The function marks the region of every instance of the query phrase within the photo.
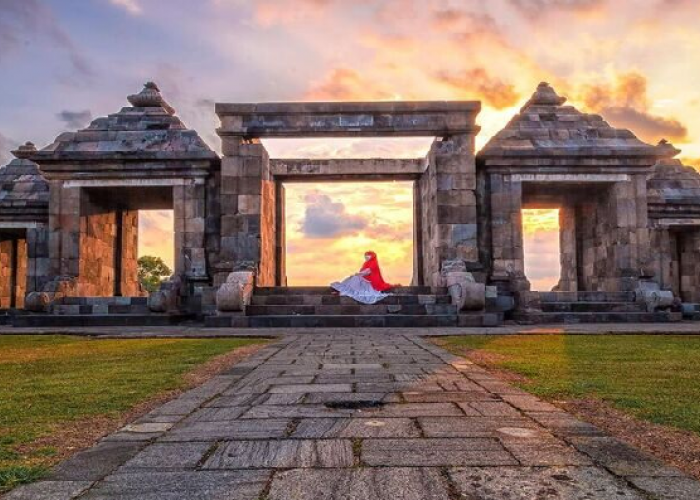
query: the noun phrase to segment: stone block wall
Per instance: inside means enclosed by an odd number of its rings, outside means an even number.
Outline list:
[[[473,135],[461,134],[434,141],[428,155],[428,168],[418,182],[416,195],[420,196],[421,218],[420,223],[422,233],[420,238],[423,250],[423,278],[428,286],[443,286],[440,272],[443,263],[451,261],[462,261],[472,268],[479,265],[476,187],[476,172]]]
[[[700,303],[700,229],[695,228],[691,230],[679,233],[681,236],[678,241],[680,262],[679,270],[680,274],[680,291],[679,295],[684,302]]]
[[[275,263],[275,190],[270,176],[269,157],[264,147],[259,140],[247,140],[241,137],[223,137],[224,155],[221,164],[221,244],[218,267],[214,275],[214,285],[217,286],[224,282],[229,273],[235,270],[259,270],[258,285],[274,285]],[[262,221],[264,217],[266,223],[263,237]]]
[[[653,274],[651,262],[646,196],[645,176],[634,175],[630,181],[618,182],[605,187],[601,186],[598,197],[581,204],[579,223],[579,234],[581,249],[582,283],[578,285],[587,291],[633,291],[636,287],[640,276]]]
[[[26,233],[27,237],[27,293],[34,291],[41,291],[46,284],[51,280],[49,252],[49,233],[48,228],[44,225],[40,225],[35,228],[28,228]]]
[[[510,174],[491,174],[489,178],[491,221],[492,279],[500,281],[509,281],[512,291],[520,291],[529,290],[529,284],[525,278],[524,267],[523,235],[522,222],[522,182],[514,179]]]
[[[115,267],[117,236],[117,215],[115,211],[101,206],[89,198],[85,196],[80,221],[79,275],[77,293],[82,296],[111,296],[115,294],[115,287],[116,271]]]
[[[0,309],[14,308],[21,309],[24,307],[24,299],[27,292],[27,277],[28,267],[27,240],[23,237],[18,236],[0,241]]]
[[[700,229],[696,228],[668,227],[661,226],[652,228],[651,233],[651,244],[654,250],[653,257],[653,264],[656,279],[662,289],[671,291],[684,302],[700,303]]]
[[[120,285],[121,295],[125,297],[137,297],[143,295],[138,279],[138,236],[139,222],[137,210],[125,210],[117,213],[121,213],[122,221],[121,227],[122,231],[121,244],[121,268]]]
[[[11,307],[13,290],[12,286],[14,270],[13,269],[13,253],[14,245],[12,240],[5,240],[0,242],[0,308],[7,309]]]
[[[576,225],[576,207],[570,204],[563,204],[559,209],[560,249],[560,279],[555,289],[561,292],[574,292],[578,290],[577,232]]]
[[[175,231],[174,239],[175,251],[175,274],[198,278],[204,280],[207,276],[206,233],[207,184],[190,181],[186,184],[173,187],[173,204]]]

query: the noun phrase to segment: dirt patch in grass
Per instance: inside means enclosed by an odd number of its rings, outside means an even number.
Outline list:
[[[557,401],[557,404],[578,417],[599,427],[614,436],[678,468],[700,480],[700,436],[692,432],[675,429],[645,421],[640,420],[610,406],[602,401],[590,399],[579,400]]]
[[[78,452],[92,446],[101,438],[112,433],[167,402],[177,397],[188,390],[200,385],[266,346],[266,343],[239,347],[230,352],[214,357],[191,371],[183,375],[183,385],[179,388],[158,394],[136,405],[128,411],[116,417],[108,416],[93,416],[62,424],[52,429],[49,435],[37,439],[31,443],[17,448],[18,453],[29,454],[37,450],[49,448],[57,450],[55,454],[51,456],[51,462],[56,463],[66,459]]]

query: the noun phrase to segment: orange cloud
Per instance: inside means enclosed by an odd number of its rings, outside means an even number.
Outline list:
[[[356,71],[352,69],[342,67],[333,69],[321,82],[314,84],[304,97],[309,100],[327,100],[336,101],[361,99],[362,100],[387,100],[392,98],[391,94],[379,88],[371,82],[367,81]]]
[[[582,86],[578,100],[582,101],[588,109],[601,114],[615,126],[629,128],[643,140],[654,143],[662,139],[668,139],[672,141],[685,142],[688,138],[688,128],[677,119],[655,116],[650,111],[646,77],[638,72],[631,72],[624,74],[618,75],[614,82]]]
[[[496,109],[502,109],[515,106],[519,101],[521,96],[515,89],[514,85],[493,77],[483,68],[475,68],[456,74],[443,71],[436,74],[436,79],[441,82],[453,87],[470,98],[478,98],[483,100],[486,104],[491,106]]]

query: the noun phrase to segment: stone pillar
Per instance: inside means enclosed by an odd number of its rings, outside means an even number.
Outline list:
[[[679,268],[680,272],[680,298],[685,302],[696,303],[700,303],[700,229],[694,229],[694,230],[682,232],[682,237],[678,238],[680,262]]]
[[[269,171],[269,158],[265,149],[259,140],[247,140],[241,137],[224,137],[221,171],[221,247],[219,267],[214,278],[214,284],[218,286],[225,281],[230,272],[242,270],[250,270],[259,273],[258,284],[274,285],[275,255],[276,244],[274,234],[275,194]],[[263,232],[262,224],[263,217],[266,225]]]
[[[62,181],[50,181],[49,226],[49,238],[50,272],[51,276],[63,276],[78,277],[80,269],[81,197],[81,188],[77,187],[65,188]]]
[[[275,286],[287,286],[286,265],[286,195],[284,185],[279,182],[275,182],[275,194],[276,214],[275,221],[276,243],[276,255],[275,260],[276,264],[275,281]]]
[[[188,180],[186,184],[173,187],[175,234],[175,274],[191,280],[207,280],[207,274],[205,239],[206,191],[206,183],[195,180]]]
[[[469,271],[479,266],[479,257],[477,237],[476,172],[474,149],[474,137],[470,135],[456,135],[434,143],[430,152],[435,166],[437,197],[437,228],[438,234],[437,249],[441,264],[447,261],[460,261],[465,262]]]
[[[44,290],[42,289],[51,279],[50,270],[49,247],[48,241],[49,237],[48,228],[43,224],[33,228],[27,229],[27,293]]]
[[[114,296],[116,289],[118,268],[116,264],[117,260],[117,236],[118,228],[116,211],[110,207],[103,205],[98,197],[85,193],[81,209],[78,286],[77,293],[81,296],[95,297],[100,296],[105,297]]]
[[[15,270],[13,269],[14,255],[14,247],[12,239],[6,239],[0,242],[0,309],[9,309],[12,303],[13,285]]]
[[[138,279],[138,210],[125,210],[121,212],[122,221],[121,226],[122,235],[121,239],[121,273],[117,278],[121,280],[120,287],[122,296],[133,297],[142,295]]]
[[[578,280],[577,247],[576,212],[575,207],[569,204],[564,204],[559,209],[560,249],[560,263],[561,273],[559,282],[555,289],[556,291],[567,292],[574,292],[578,290]]]
[[[493,174],[490,177],[491,197],[490,201],[491,209],[492,260],[492,280],[501,282],[505,281],[510,282],[511,291],[527,291],[531,288],[525,276],[524,269],[523,235],[522,228],[522,183],[512,179],[511,175]]]

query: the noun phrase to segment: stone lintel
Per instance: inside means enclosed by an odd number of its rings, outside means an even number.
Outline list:
[[[658,227],[700,227],[700,217],[696,218],[659,218],[654,220],[654,225]]]
[[[43,227],[47,224],[34,221],[0,221],[0,231],[7,229],[30,229]]]
[[[604,183],[624,182],[632,180],[629,174],[584,174],[572,173],[570,174],[511,174],[510,179],[515,182],[535,182],[558,183],[593,183],[591,182]]]
[[[475,119],[481,108],[480,102],[470,101],[427,101],[423,102],[325,102],[299,103],[217,104],[216,111],[221,120],[221,127],[217,131],[220,136],[271,137],[362,137],[385,136],[446,136],[458,134],[476,134],[480,128],[475,125]]]
[[[205,178],[157,178],[153,179],[95,179],[73,180],[66,180],[64,184],[65,188],[74,187],[159,187],[176,186],[199,185],[205,184]]]
[[[354,178],[388,178],[415,179],[422,175],[427,167],[426,159],[420,158],[416,159],[270,159],[270,167],[272,175],[281,180],[302,180],[306,179],[343,180]]]

